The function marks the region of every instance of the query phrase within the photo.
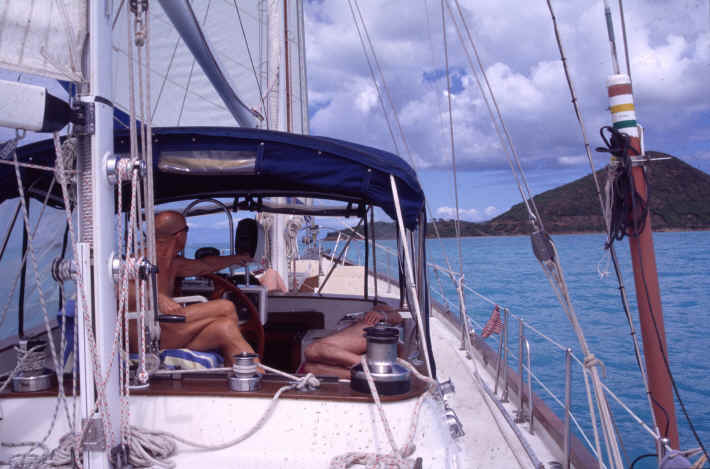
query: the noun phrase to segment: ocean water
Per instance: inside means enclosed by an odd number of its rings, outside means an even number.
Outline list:
[[[688,412],[704,444],[710,446],[710,388],[706,382],[710,371],[710,232],[669,232],[654,234],[670,365]],[[576,311],[592,351],[606,365],[606,385],[649,426],[652,421],[640,374],[634,356],[630,332],[621,304],[615,275],[609,265],[610,274],[602,279],[598,273],[606,264],[602,235],[587,234],[583,235],[558,235],[554,237]],[[531,249],[529,237],[483,237],[462,239],[463,269],[466,284],[479,293],[510,309],[514,315],[523,317],[525,321],[581,357],[575,334]],[[530,342],[533,373],[564,403],[564,352],[529,330],[525,334]],[[620,406],[610,399],[612,411],[622,439],[627,467],[639,455],[656,452],[653,441]],[[581,369],[575,364],[572,375],[573,412],[592,442],[593,438]],[[447,268],[447,257],[453,270],[459,271],[457,239],[434,240],[427,241],[428,261]],[[632,270],[627,240],[616,245],[637,331],[640,336]],[[430,270],[430,283],[434,299],[443,304],[441,293],[452,303],[451,310],[458,311],[456,289],[448,278]],[[485,324],[493,307],[469,291],[465,298],[468,315],[479,325]],[[681,410],[676,404],[676,412],[683,449],[698,447]],[[559,416],[563,409],[534,381],[534,389]],[[378,251],[377,265],[380,271],[391,272],[394,264]],[[348,256],[355,261],[363,261],[362,244],[352,246]],[[511,351],[517,356],[517,323],[513,323],[510,342]],[[652,459],[646,459],[634,467],[655,467]],[[495,348],[498,342],[495,336],[486,340]],[[394,241],[382,241],[384,245],[394,247]],[[517,370],[517,358],[510,362]]]
[[[710,446],[710,389],[705,382],[710,372],[710,245],[710,232],[674,232],[654,234],[671,368],[687,410],[703,442]],[[627,323],[620,303],[615,274],[600,278],[598,270],[604,270],[606,259],[602,248],[604,240],[602,235],[558,235],[554,237],[575,308],[593,353],[604,362],[607,373],[605,382],[646,424],[652,422],[640,375],[635,360]],[[512,313],[580,356],[576,337],[532,251],[528,237],[483,237],[462,239],[463,269],[466,284],[479,293],[510,309]],[[559,400],[564,400],[564,352],[528,329],[525,336],[531,342],[532,371]],[[652,440],[618,404],[609,400],[622,439],[627,467],[636,456],[656,452]],[[8,304],[6,298],[18,273],[17,249],[13,246],[6,254],[0,265],[4,281],[0,283],[4,316],[0,329],[2,337],[17,333],[17,290]],[[38,269],[47,304],[56,306],[57,288],[49,273],[50,262],[61,250],[61,238],[56,231],[39,240]],[[427,241],[428,261],[445,267],[450,263],[453,270],[459,271],[457,241],[453,239]],[[581,369],[576,364],[573,368],[573,412],[591,441],[592,434]],[[453,311],[459,310],[455,287],[448,278],[430,270],[430,282],[433,299],[441,303],[449,301]],[[26,329],[43,323],[38,292],[34,285],[34,271],[30,266],[26,306]],[[634,318],[637,318],[635,295],[628,244],[625,240],[616,244]],[[492,306],[467,290],[465,297],[467,313],[480,329],[490,315]],[[681,408],[675,405],[683,449],[697,447]],[[377,257],[378,271],[393,274],[397,262],[378,249]],[[535,390],[559,416],[563,409],[534,381]],[[363,243],[353,242],[347,256],[352,260],[363,263]],[[513,353],[517,356],[517,323],[509,343]],[[634,467],[656,467],[650,458]],[[394,249],[395,242],[383,240],[377,242]],[[495,348],[499,337],[494,336],[486,340]],[[53,224],[62,226],[58,217]],[[517,368],[517,358],[510,363]],[[332,248],[333,242],[323,244]]]

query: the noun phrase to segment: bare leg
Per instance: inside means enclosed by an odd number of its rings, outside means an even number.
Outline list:
[[[235,320],[228,319],[218,319],[213,321],[205,327],[196,335],[194,339],[187,344],[187,348],[203,351],[218,348],[223,356],[225,361],[225,366],[230,366],[234,363],[233,356],[243,352],[254,353],[252,348],[243,337]]]
[[[370,325],[363,320],[341,331],[316,341],[309,345],[304,352],[306,360],[304,369],[315,374],[349,378],[351,367],[360,362],[362,354],[366,352],[366,341],[363,335],[363,330]]]
[[[253,349],[244,339],[239,329],[237,315],[233,304],[227,300],[216,300],[208,302],[189,305],[183,311],[186,317],[186,323],[170,323],[162,324],[161,347],[168,348],[180,348],[184,347],[204,351],[214,349],[219,349],[225,360],[225,364],[229,366],[233,363],[232,356],[242,352],[248,352],[253,353]]]
[[[352,352],[338,345],[326,342],[324,338],[322,341],[317,341],[309,345],[305,350],[304,354],[308,363],[317,363],[348,368],[360,362],[360,355]]]
[[[259,280],[259,282],[262,286],[266,287],[269,292],[274,291],[279,291],[283,293],[287,293],[288,289],[285,285],[283,280],[276,270],[271,269],[267,269],[264,273]]]

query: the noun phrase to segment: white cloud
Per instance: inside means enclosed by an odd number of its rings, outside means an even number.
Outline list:
[[[574,166],[584,164],[587,160],[586,156],[582,156],[578,155],[579,156],[559,156],[556,160],[560,165],[565,166]]]
[[[467,209],[461,208],[459,210],[460,219],[467,221],[474,221],[478,222],[486,220],[496,215],[499,211],[495,206],[488,206],[481,214],[481,211],[475,208],[471,208]],[[456,211],[455,207],[441,206],[435,211],[438,217],[446,219],[456,219]]]
[[[500,211],[497,207],[493,206],[488,206],[484,211],[485,215],[488,217],[492,217],[498,214]]]
[[[367,85],[356,97],[355,100],[355,107],[363,113],[366,114],[373,108],[377,105],[378,98],[376,89],[372,86]]]
[[[576,157],[584,150],[545,4],[520,0],[502,0],[495,2],[464,2],[464,11],[508,127],[525,167],[585,165],[587,160]],[[647,129],[647,148],[673,151],[656,146],[658,142],[683,142],[690,135],[708,135],[710,96],[705,90],[710,47],[706,6],[688,0],[674,7],[670,16],[665,2],[630,0],[625,4],[634,84],[639,119]],[[419,167],[449,167],[451,161],[439,2],[428,0],[423,2],[360,0],[359,4],[410,149]],[[311,122],[312,132],[351,140],[390,150],[394,149],[386,121],[380,109],[347,2],[307,2],[306,7],[309,93],[318,100],[318,109]],[[554,4],[564,47],[592,146],[600,144],[597,130],[610,122],[605,85],[611,66],[601,1],[570,0]],[[452,24],[447,31],[454,94],[452,104],[458,169],[502,168],[506,165],[501,146]],[[619,24],[616,17],[620,59],[625,69]],[[398,141],[399,154],[404,154],[404,145]],[[360,113],[367,114],[367,119],[353,117]]]

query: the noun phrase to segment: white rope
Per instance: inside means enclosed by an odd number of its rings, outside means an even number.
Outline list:
[[[222,444],[213,445],[198,443],[193,441],[168,432],[160,432],[156,431],[152,434],[165,436],[185,445],[201,450],[219,450],[228,448],[236,445],[251,437],[263,427],[275,410],[278,400],[283,393],[294,389],[302,389],[315,377],[309,373],[291,384],[281,387],[274,395],[263,415],[249,429],[239,436]]]
[[[34,361],[39,354],[32,356],[42,345],[37,345],[27,350],[23,350],[16,346],[15,349],[18,353],[18,359],[16,365],[5,380],[0,387],[0,394],[4,391],[18,372],[33,368],[34,368],[34,364],[30,367],[26,367],[24,362],[29,359]],[[42,360],[44,361],[47,357],[46,350],[43,354]]]
[[[594,410],[592,400],[588,398],[588,404],[590,404],[590,416],[594,430],[596,444],[592,444],[588,437],[583,431],[577,419],[572,414],[572,419],[592,451],[600,458],[601,451],[598,441],[598,436],[596,422],[596,413]],[[526,326],[539,336],[560,350],[566,351],[568,347],[565,347],[526,321],[520,316],[511,314],[512,317],[523,321]],[[499,304],[492,299],[476,291],[464,283],[463,288],[472,293],[481,299],[493,305]],[[449,275],[459,275],[457,273],[431,262],[427,264],[436,271],[440,271]],[[553,398],[559,404],[564,407],[561,402],[536,376],[532,375],[535,379]],[[603,363],[591,355],[591,359],[587,360],[587,367],[595,365],[599,365],[603,367]],[[447,303],[450,308],[454,307],[453,303],[448,300],[442,293],[434,291],[440,298]],[[388,247],[376,243],[376,246],[380,248],[388,254],[394,254]],[[585,363],[572,353],[572,357],[581,367],[585,367]],[[364,237],[341,221],[343,225],[362,239]],[[587,398],[592,394],[592,390],[586,382]],[[561,303],[565,300],[558,295]],[[480,329],[480,326],[471,318],[471,319]],[[608,389],[603,383],[604,389]]]
[[[303,217],[292,217],[287,220],[284,229],[284,237],[287,256],[291,259],[297,258],[299,253],[297,235],[303,224]]]
[[[5,465],[10,466],[11,469],[36,469],[42,466],[42,464],[47,458],[50,452],[44,444],[37,444],[33,442],[13,442],[15,443],[1,442],[0,446],[8,448],[32,447],[28,452],[12,455],[8,461],[0,461],[0,465]],[[41,454],[33,454],[37,450],[41,450]]]
[[[53,335],[45,296],[40,277],[40,272],[37,257],[35,251],[35,245],[33,233],[30,227],[28,201],[25,195],[23,183],[17,159],[17,151],[12,152],[14,164],[15,173],[21,205],[25,231],[28,241],[28,246],[27,250],[31,261],[37,290],[41,308],[48,341],[49,349],[59,383],[63,383],[63,377],[60,354],[62,354],[56,348]],[[73,420],[70,414],[65,395],[63,385],[59,385],[57,400],[48,430],[42,439],[34,444],[27,454],[31,453],[37,448],[45,443],[51,435],[54,429],[57,419],[60,406],[63,405],[69,426],[73,426]],[[43,210],[48,199],[47,196],[44,201]],[[18,134],[17,141],[21,138]]]
[[[258,364],[268,371],[292,379],[292,383],[278,389],[271,400],[267,408],[257,422],[239,436],[224,443],[214,445],[198,443],[170,432],[153,430],[131,425],[128,433],[127,444],[129,451],[128,463],[135,467],[159,467],[171,469],[177,466],[169,458],[177,454],[179,450],[177,442],[201,451],[215,451],[225,449],[236,445],[246,440],[261,430],[273,413],[280,397],[283,393],[293,389],[306,390],[320,386],[319,380],[311,373],[298,377],[264,365]],[[58,448],[53,451],[49,460],[53,466],[70,466],[72,450],[71,445],[79,435],[66,434],[62,437]],[[171,374],[177,371],[185,371],[189,373],[230,371],[234,368],[218,368],[202,370],[170,370]]]
[[[50,172],[54,172],[56,168],[49,166],[33,164],[29,163],[8,161],[0,159],[0,164],[2,164],[21,167],[25,168],[41,170]],[[66,173],[75,173],[78,171],[72,170],[67,170]]]
[[[654,431],[636,414],[625,404],[621,401],[617,395],[609,389],[606,385],[602,384],[603,388],[635,421],[656,441],[662,437],[658,433]]]
[[[329,469],[345,469],[356,464],[364,465],[369,468],[396,469],[413,469],[417,461],[408,457],[414,453],[416,448],[414,443],[420,410],[426,397],[432,395],[438,384],[435,380],[419,372],[413,365],[402,359],[398,359],[399,363],[408,368],[416,377],[429,385],[428,390],[419,397],[413,410],[408,433],[403,447],[399,449],[394,438],[393,432],[384,410],[375,384],[365,357],[363,356],[361,361],[371,394],[387,436],[392,452],[388,454],[359,452],[350,452],[333,458],[330,463]]]
[[[55,132],[53,136],[56,157],[55,162],[57,174],[62,175],[57,178],[60,184],[64,205],[65,218],[74,252],[78,252],[78,239],[73,225],[72,206],[68,181],[63,175],[65,171],[64,165],[68,159],[64,154],[65,148],[61,145],[59,133]],[[77,306],[81,305],[85,330],[89,344],[89,349],[94,370],[100,370],[93,327],[93,317],[88,310],[88,303],[85,294],[83,272],[79,272],[75,278],[77,294]],[[97,386],[97,394],[98,398],[94,403],[94,409],[98,409],[104,417],[102,407],[98,404],[104,395],[104,389],[94,375],[92,377]],[[87,419],[80,436],[74,439],[75,459],[80,453],[80,444],[81,438],[88,428],[89,419]],[[73,372],[72,387],[75,404],[73,409],[76,409],[77,391],[77,366],[72,366]],[[74,361],[78,355],[79,351],[79,340],[74,340]],[[75,337],[79,337],[78,320],[75,320]],[[62,305],[63,317],[66,317],[65,304]]]

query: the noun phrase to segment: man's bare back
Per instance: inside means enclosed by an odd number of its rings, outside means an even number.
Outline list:
[[[342,378],[350,378],[350,368],[360,362],[362,355],[366,352],[367,346],[364,336],[364,329],[374,325],[382,319],[392,325],[401,324],[402,318],[398,312],[382,304],[378,304],[373,309],[365,314],[362,320],[340,331],[320,339],[309,345],[304,352],[306,360],[304,371],[323,376],[336,376]]]
[[[206,350],[219,349],[228,367],[233,363],[233,356],[242,352],[253,352],[252,348],[244,339],[239,329],[238,318],[233,302],[226,300],[215,300],[189,305],[183,308],[173,300],[176,277],[197,276],[218,271],[228,266],[238,264],[243,265],[251,260],[249,256],[242,254],[234,256],[208,256],[198,260],[187,259],[177,254],[184,249],[187,238],[188,227],[184,217],[176,211],[165,211],[156,215],[155,223],[156,231],[156,249],[158,269],[158,304],[161,314],[181,315],[186,317],[185,323],[161,323],[161,348],[188,348],[198,350]]]

